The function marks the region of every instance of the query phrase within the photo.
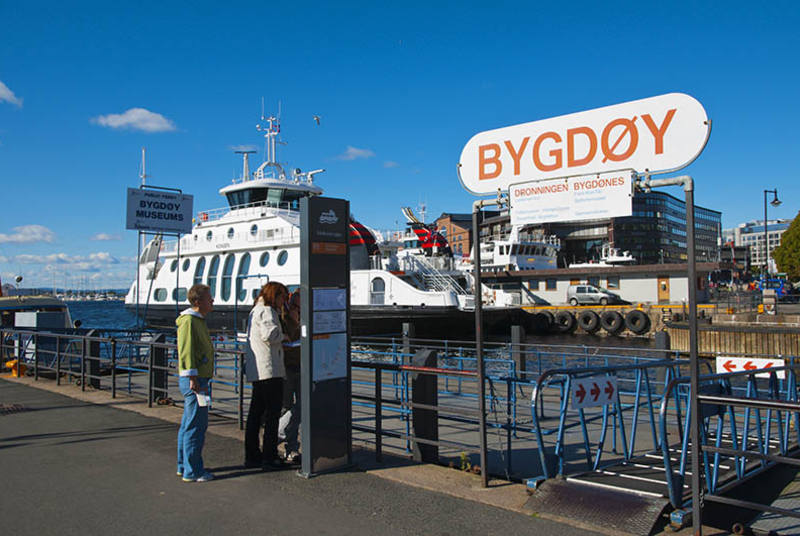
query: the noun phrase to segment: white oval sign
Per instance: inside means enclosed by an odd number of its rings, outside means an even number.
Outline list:
[[[523,181],[611,171],[626,168],[640,172],[674,170],[684,167],[693,161],[704,148],[709,127],[706,112],[697,100],[686,94],[673,93],[572,114],[481,132],[471,138],[462,151],[459,163],[459,175],[464,188],[476,194],[488,194],[507,189],[511,184]]]

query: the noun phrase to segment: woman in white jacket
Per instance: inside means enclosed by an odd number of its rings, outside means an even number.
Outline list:
[[[248,381],[252,382],[252,395],[246,423],[245,442],[245,467],[261,467],[267,470],[280,468],[285,465],[278,455],[277,449],[278,427],[283,395],[283,383],[285,375],[283,345],[288,339],[284,333],[280,320],[280,313],[285,308],[289,292],[283,284],[271,281],[261,289],[249,317],[248,328],[249,351],[247,352],[246,371]],[[259,449],[259,433],[262,420],[265,424],[263,439],[263,445]]]

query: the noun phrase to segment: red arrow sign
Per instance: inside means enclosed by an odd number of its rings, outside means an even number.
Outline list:
[[[726,371],[731,372],[735,370],[736,369],[736,365],[731,362],[733,361],[729,360],[723,364],[723,367]]]
[[[600,389],[597,383],[593,383],[593,386],[591,390],[590,389],[590,394],[593,395],[594,401],[597,401],[600,393]]]
[[[584,388],[583,384],[579,384],[579,389],[575,390],[575,394],[579,399],[579,403],[583,403],[584,399],[586,395],[586,391]]]
[[[753,362],[751,361],[747,361],[743,366],[744,369],[747,370],[753,370],[759,368],[751,363]]]
[[[612,398],[613,393],[614,395],[614,387],[611,383],[610,381],[606,381],[607,385],[604,391],[608,396],[608,398],[609,402]]]

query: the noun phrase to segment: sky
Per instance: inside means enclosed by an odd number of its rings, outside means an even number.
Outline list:
[[[125,189],[138,186],[142,146],[147,149],[148,184],[177,188],[194,196],[194,212],[226,205],[218,190],[241,173],[241,159],[232,150],[242,145],[264,146],[256,128],[263,98],[267,114],[281,112],[280,160],[289,169],[327,169],[315,179],[328,196],[349,199],[354,217],[374,229],[402,228],[401,207],[426,204],[428,222],[443,212],[469,212],[476,197],[461,186],[455,171],[463,146],[477,132],[673,92],[687,93],[700,101],[714,125],[704,153],[683,172],[695,177],[695,203],[722,212],[723,228],[763,218],[763,190],[776,188],[783,205],[769,210],[769,218],[793,218],[800,207],[798,70],[800,3],[784,1],[755,4],[751,2],[335,2],[141,2],[0,2],[0,277],[5,284],[22,274],[24,287],[125,288],[135,276],[136,232],[125,229]]]

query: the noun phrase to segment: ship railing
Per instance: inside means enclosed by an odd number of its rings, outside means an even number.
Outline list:
[[[406,256],[401,259],[401,268],[407,272],[415,272],[419,274],[425,282],[427,287],[437,291],[451,291],[461,295],[468,294],[455,279],[439,270],[426,258],[418,256]]]
[[[299,210],[299,205],[295,202],[275,202],[263,201],[261,202],[244,204],[240,205],[222,207],[198,212],[195,217],[194,222],[201,226],[207,222],[212,222],[222,218],[234,210],[238,210],[240,215],[252,215],[265,216],[267,212],[263,209],[272,209],[271,214],[297,214]]]
[[[229,236],[227,233],[217,236],[213,235],[209,241],[205,236],[199,236],[196,241],[192,236],[182,238],[180,242],[181,253],[199,250],[207,250],[211,246],[225,245],[226,247],[220,249],[232,249],[243,242],[249,244],[286,245],[300,242],[300,229],[293,226],[286,228],[270,229],[266,230],[262,229],[255,232],[239,232]],[[178,240],[163,241],[162,253],[176,253],[178,249]]]

